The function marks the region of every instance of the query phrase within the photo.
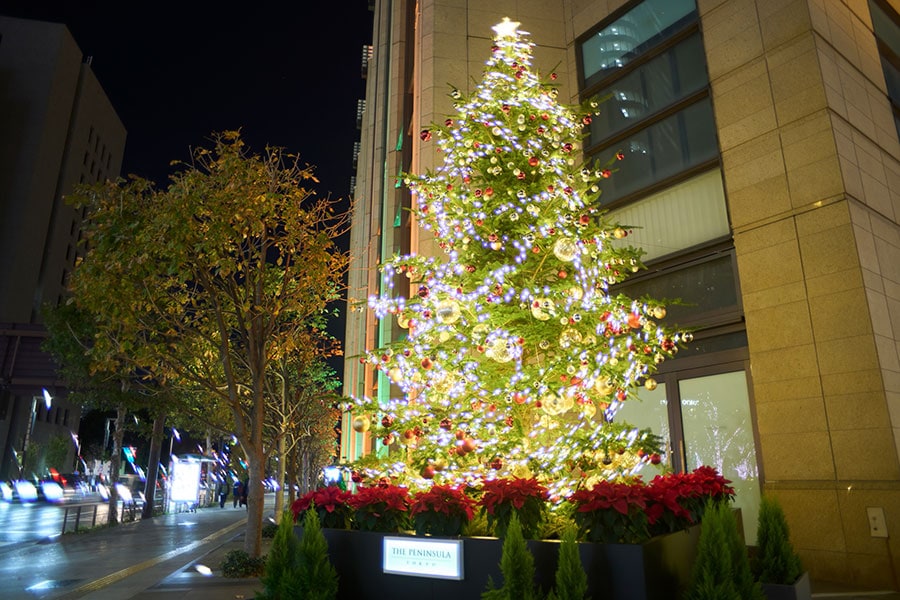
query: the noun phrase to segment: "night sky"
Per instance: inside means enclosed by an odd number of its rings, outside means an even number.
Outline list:
[[[372,19],[366,0],[212,3],[185,0],[181,2],[113,2],[6,0],[0,4],[0,15],[65,23],[85,57],[91,56],[93,70],[128,132],[122,174],[136,174],[165,187],[175,168],[169,162],[189,159],[192,147],[207,146],[212,132],[239,129],[251,152],[262,152],[266,145],[282,147],[316,168],[318,195],[346,199],[349,194],[353,144],[360,134],[356,128],[356,102],[365,96],[365,81],[361,76],[362,46],[371,43]],[[343,318],[332,326],[332,333],[343,338]],[[331,363],[341,373],[340,360]]]

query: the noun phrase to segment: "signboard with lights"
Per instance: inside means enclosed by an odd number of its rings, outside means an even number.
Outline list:
[[[444,579],[463,580],[463,548],[461,540],[440,540],[436,539],[426,540],[410,537],[387,537],[383,537],[383,572],[385,573]]]
[[[201,464],[199,461],[189,460],[185,461],[175,458],[172,465],[170,500],[174,502],[189,502],[193,503],[198,501],[201,470]]]

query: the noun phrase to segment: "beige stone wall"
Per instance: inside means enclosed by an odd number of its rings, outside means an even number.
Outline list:
[[[870,538],[866,506],[884,507],[890,533],[900,528],[900,465],[897,452],[898,290],[897,196],[890,191],[897,172],[898,143],[865,2],[808,1],[699,1],[746,318],[762,468],[766,491],[777,495],[784,504],[796,545],[813,577],[891,588],[900,548],[892,539]]]

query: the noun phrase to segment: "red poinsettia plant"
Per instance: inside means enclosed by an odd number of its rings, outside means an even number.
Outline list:
[[[410,509],[414,527],[417,535],[454,536],[460,535],[464,526],[473,519],[476,501],[458,487],[449,485],[434,485],[429,490],[415,494],[412,499]]]
[[[349,527],[351,515],[351,507],[346,503],[351,494],[337,486],[328,486],[313,490],[296,499],[292,504],[290,508],[293,514],[295,523],[300,521],[307,510],[312,509],[316,511],[322,527],[345,529]]]
[[[588,541],[602,543],[636,543],[648,538],[645,490],[641,481],[638,479],[631,483],[600,481],[593,488],[578,490],[568,499],[575,506],[574,519]]]
[[[646,488],[648,504],[647,513],[653,535],[672,532],[688,527],[699,522],[703,514],[707,501],[711,500],[715,503],[733,500],[735,491],[730,485],[731,481],[725,478],[714,468],[707,466],[702,466],[689,473],[678,473],[655,477]]]
[[[707,501],[726,502],[734,498],[734,489],[729,486],[731,482],[723,477],[714,468],[703,466],[690,473],[668,474],[656,477],[646,486],[638,477],[630,482],[600,482],[592,488],[577,491],[568,499],[575,507],[574,518],[588,541],[607,543],[640,543],[652,536],[681,530],[699,522]]]
[[[483,481],[480,502],[482,512],[486,513],[489,527],[493,527],[497,537],[504,537],[511,517],[514,512],[518,515],[524,538],[535,538],[547,510],[548,489],[535,478],[510,477]]]
[[[347,498],[347,504],[354,509],[354,523],[357,528],[364,531],[374,531],[392,533],[408,529],[409,517],[409,504],[410,498],[408,488],[389,484],[370,487],[359,487],[356,492]]]

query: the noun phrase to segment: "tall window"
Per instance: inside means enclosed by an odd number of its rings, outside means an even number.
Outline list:
[[[900,136],[900,17],[884,0],[868,0],[869,7],[887,88],[888,98],[892,106],[895,126]]]
[[[632,233],[623,242],[642,248],[648,268],[620,286],[631,297],[669,298],[667,324],[695,329],[695,341],[673,360],[662,363],[655,391],[641,390],[636,401],[625,402],[617,417],[640,427],[649,427],[664,439],[666,463],[677,470],[690,470],[704,464],[713,466],[734,482],[748,542],[753,543],[759,494],[755,441],[751,412],[747,340],[720,163],[720,157],[699,18],[694,0],[648,0],[630,3],[579,38],[578,51],[582,100],[598,99],[601,113],[592,121],[585,144],[587,159],[604,163],[618,151],[624,155],[612,177],[605,181],[600,201],[616,220],[632,227]]]

